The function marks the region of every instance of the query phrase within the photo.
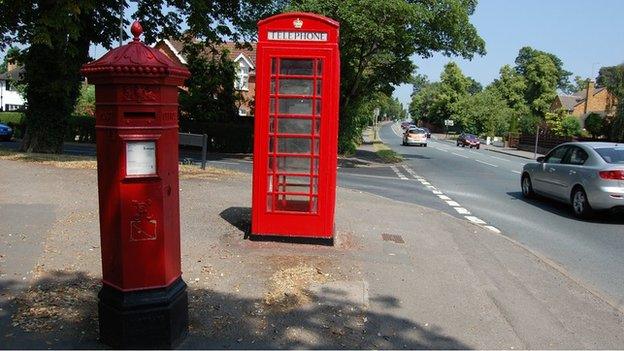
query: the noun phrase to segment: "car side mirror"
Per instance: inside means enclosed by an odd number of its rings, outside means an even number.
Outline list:
[[[536,161],[539,163],[544,163],[545,157],[541,156],[539,157],[537,157]]]

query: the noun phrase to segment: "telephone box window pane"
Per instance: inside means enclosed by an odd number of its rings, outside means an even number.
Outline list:
[[[316,197],[312,197],[310,207],[310,212],[313,213],[317,213],[318,209],[318,198]]]
[[[276,88],[275,90],[276,83],[276,79],[274,78],[273,77],[270,81],[270,90],[271,94],[275,94]]]
[[[320,134],[321,122],[321,120],[316,119],[315,122],[315,134]]]
[[[281,193],[293,193],[310,194],[310,177],[294,176],[282,176],[276,190]],[[316,194],[316,189],[314,189],[314,194]]]
[[[301,79],[281,79],[279,86],[279,94],[302,95],[311,96],[313,92],[313,80]]]
[[[296,118],[298,119],[288,118],[278,118],[278,133],[300,134],[311,134],[312,130],[312,121],[308,119],[302,119]]]
[[[307,59],[308,60],[296,59],[282,59],[280,66],[280,74],[285,75],[306,75],[310,76],[313,75],[313,60]]]
[[[283,173],[291,173],[310,174],[310,159],[306,157],[276,157],[277,165],[277,171]]]
[[[269,103],[270,104],[269,108],[269,112],[272,114],[276,113],[275,112],[275,99],[273,98],[271,98]]]
[[[319,141],[318,139],[313,139],[314,150],[314,154],[318,155],[320,154],[320,150]]]
[[[310,196],[300,195],[280,195],[277,200],[274,207],[276,211],[302,212],[310,212],[311,205],[310,200]]]
[[[317,115],[317,116],[321,115],[321,100],[316,100],[316,106],[315,115]]]
[[[276,152],[275,151],[274,149],[275,145],[275,138],[270,137],[269,140],[269,146],[268,148],[270,153]]]
[[[321,96],[322,94],[322,82],[321,80],[317,80],[316,85],[316,94],[317,96]]]
[[[272,117],[270,117],[269,120],[269,131],[270,133],[274,133],[275,131],[274,124],[274,120],[276,120]]]
[[[322,60],[318,60],[317,63],[317,70],[316,74],[317,76],[321,76],[323,72],[323,62]]]
[[[312,115],[312,99],[295,99],[283,98],[279,100],[279,113],[284,114],[293,114]]]
[[[281,153],[309,154],[311,150],[311,139],[305,138],[282,138],[284,137],[278,139],[278,152]]]

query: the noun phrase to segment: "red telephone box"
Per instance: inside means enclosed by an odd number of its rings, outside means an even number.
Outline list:
[[[84,65],[81,72],[96,86],[96,127],[100,226],[103,286],[99,294],[99,320],[100,340],[114,347],[129,348],[170,348],[186,335],[188,328],[188,301],[185,284],[181,276],[178,165],[178,88],[190,75],[187,69],[176,64],[160,52],[141,43],[139,39],[143,28],[135,21],[131,29],[135,39],[128,44],[112,50],[96,61]]]
[[[333,238],[336,180],[340,69],[338,40],[339,36],[339,24],[331,19],[311,13],[285,13],[268,18],[259,22],[257,55],[256,103],[253,179],[252,235]]]

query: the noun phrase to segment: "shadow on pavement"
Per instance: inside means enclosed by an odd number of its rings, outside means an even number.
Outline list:
[[[570,205],[542,196],[537,195],[535,199],[528,199],[523,196],[521,192],[507,192],[508,195],[517,200],[519,200],[536,207],[562,217],[581,222],[614,224],[624,224],[624,216],[622,216],[622,211],[604,211],[596,212],[590,219],[580,219],[575,217],[572,212]]]
[[[310,292],[311,302],[297,306],[270,305],[263,299],[241,297],[233,293],[224,293],[205,288],[189,287],[189,302],[190,334],[180,348],[205,349],[358,349],[362,348],[395,349],[468,349],[467,345],[445,335],[441,329],[434,326],[424,327],[409,320],[393,315],[393,311],[399,311],[398,303],[394,297],[378,297],[379,301],[383,302],[384,312],[380,313],[367,311],[365,307],[344,301],[346,293],[337,289],[324,289],[322,301]],[[45,348],[64,349],[70,348],[91,349],[108,348],[98,342],[97,317],[97,293],[100,287],[99,279],[92,278],[83,272],[53,272],[34,283],[31,288],[9,303],[2,305],[3,319],[10,319],[12,323],[2,330],[0,337],[0,348],[15,349],[34,348],[41,349]],[[12,283],[4,281],[1,289]]]

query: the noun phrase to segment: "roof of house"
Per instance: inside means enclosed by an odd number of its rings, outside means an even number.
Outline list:
[[[573,110],[575,106],[584,102],[585,101],[586,93],[587,89],[583,89],[578,91],[571,95],[558,95],[561,102],[563,108],[569,111]],[[602,87],[595,89],[593,95],[596,95],[606,89]]]
[[[256,53],[257,43],[250,43],[251,49],[249,47],[238,44],[234,42],[226,42],[217,46],[222,50],[228,50],[228,56],[232,61],[236,61],[237,58],[242,54],[254,67],[256,60]],[[185,44],[181,41],[170,39],[163,40],[175,54],[180,58],[183,63],[186,62],[186,57],[182,51]]]
[[[24,70],[23,66],[19,66],[19,67],[13,69],[7,72],[0,74],[0,80],[14,80],[16,81],[21,80]]]

